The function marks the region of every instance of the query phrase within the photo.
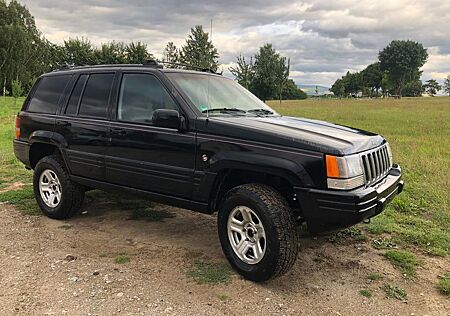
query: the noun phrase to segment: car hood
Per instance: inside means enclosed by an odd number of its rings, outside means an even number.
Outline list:
[[[334,155],[347,155],[356,153],[371,149],[380,146],[385,140],[379,135],[369,132],[349,127],[316,120],[284,116],[255,117],[241,116],[232,116],[228,117],[222,116],[220,117],[209,117],[209,121],[214,124],[223,125],[233,125],[233,128],[219,128],[224,132],[228,130],[227,134],[231,132],[240,134],[226,136],[235,136],[239,138],[285,146],[298,148],[307,150],[311,150]]]

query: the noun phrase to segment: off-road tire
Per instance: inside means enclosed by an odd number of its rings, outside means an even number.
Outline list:
[[[233,268],[239,273],[247,279],[258,282],[266,281],[279,276],[290,270],[294,264],[296,260],[298,252],[298,236],[295,218],[285,199],[275,190],[267,185],[259,184],[246,184],[231,189],[226,195],[219,209],[218,218],[218,232],[223,251]],[[266,239],[266,250],[264,256],[261,261],[255,264],[249,264],[241,260],[235,253],[229,240],[227,227],[228,223],[228,219],[232,210],[238,206],[245,206],[251,209],[260,219],[264,227]]]
[[[70,180],[70,178],[66,170],[64,163],[60,157],[56,155],[50,155],[52,156],[47,156],[41,159],[36,165],[33,176],[33,187],[35,198],[42,212],[47,216],[54,219],[66,219],[72,217],[80,211],[84,198],[84,187]],[[56,174],[59,180],[61,188],[61,199],[59,203],[56,207],[49,207],[43,200],[40,193],[39,184],[41,173],[46,170],[51,170]]]

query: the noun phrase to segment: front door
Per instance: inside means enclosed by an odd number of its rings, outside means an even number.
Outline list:
[[[192,184],[194,171],[195,145],[195,136],[193,132],[181,132],[176,129],[152,126],[152,113],[158,109],[173,109],[182,112],[177,104],[157,77],[148,73],[123,73],[119,88],[115,120],[111,121],[110,130],[111,144],[105,159],[107,181],[113,183],[162,194],[176,196],[182,198],[190,198],[192,191]]]

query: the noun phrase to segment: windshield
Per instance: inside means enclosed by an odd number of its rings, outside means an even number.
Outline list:
[[[165,73],[178,88],[182,90],[199,111],[204,115],[255,115],[259,116],[274,115],[278,114],[263,102],[236,82],[230,79],[224,77],[201,74],[185,73],[177,73]]]

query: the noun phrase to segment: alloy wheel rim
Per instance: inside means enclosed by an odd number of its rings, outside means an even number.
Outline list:
[[[227,226],[229,241],[235,254],[239,257],[239,259],[248,264],[256,264],[262,260],[266,251],[266,239],[265,230],[260,219],[253,210],[246,206],[236,206],[231,212],[229,216]]]
[[[41,174],[39,180],[39,191],[42,199],[45,204],[50,207],[53,208],[57,207],[60,203],[62,195],[61,187],[60,182],[55,172],[49,169],[45,169]]]

